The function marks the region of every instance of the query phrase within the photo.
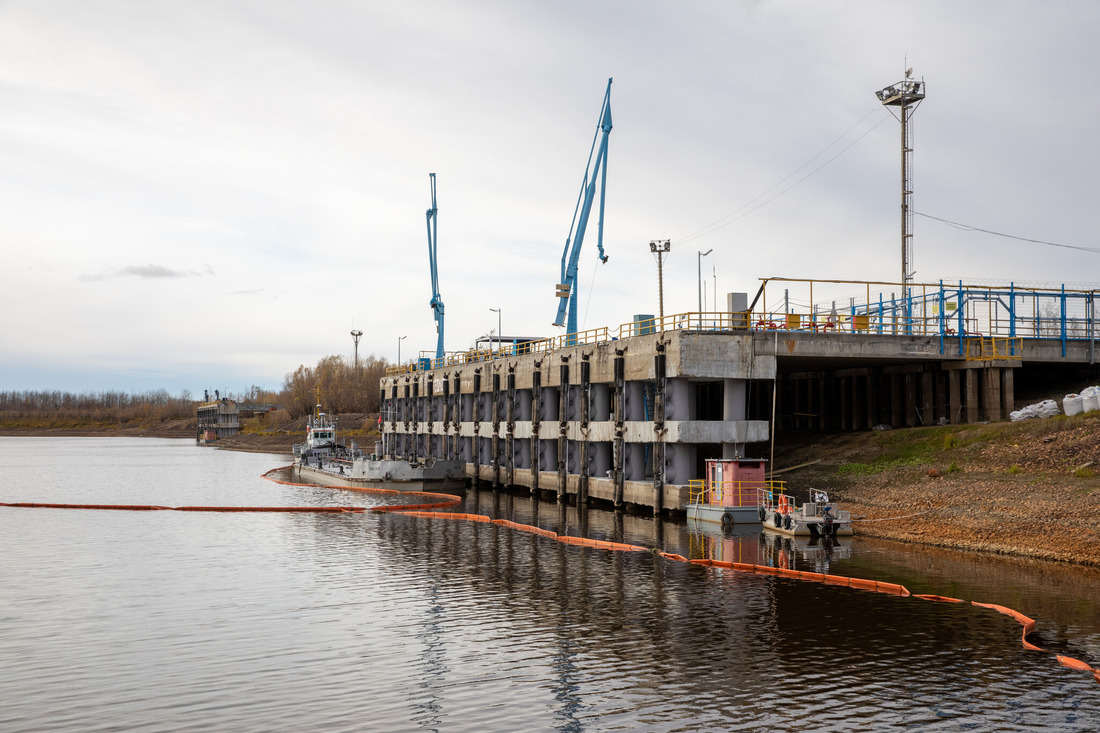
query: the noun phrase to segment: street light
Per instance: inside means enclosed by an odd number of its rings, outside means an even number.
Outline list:
[[[401,341],[408,335],[399,337],[398,341],[397,364],[399,368],[401,365]]]
[[[699,307],[699,312],[702,313],[703,311],[702,283],[701,268],[701,258],[708,255],[713,252],[713,248],[706,250],[706,252],[698,251],[698,256],[697,260],[698,266],[698,285]]]
[[[492,312],[496,312],[498,316],[498,327],[497,332],[498,346],[500,345],[501,333],[501,313],[502,309],[498,308],[490,308],[489,310]],[[492,351],[491,346],[491,340],[490,343],[490,351]]]

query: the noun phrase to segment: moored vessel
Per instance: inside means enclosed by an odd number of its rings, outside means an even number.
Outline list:
[[[444,460],[428,457],[424,458],[402,459],[383,455],[381,443],[376,443],[376,452],[367,455],[353,441],[349,446],[339,440],[335,418],[322,412],[319,403],[307,426],[306,442],[293,446],[294,459],[293,473],[294,479],[326,486],[368,489],[394,489],[402,491],[428,491],[465,489],[466,485],[465,462],[458,460]]]

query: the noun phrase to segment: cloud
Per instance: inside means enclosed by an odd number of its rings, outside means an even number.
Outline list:
[[[191,277],[214,276],[214,269],[206,263],[200,270],[187,270],[173,269],[162,265],[149,263],[142,265],[132,265],[101,273],[81,276],[80,280],[86,282],[93,282],[116,278],[134,278],[146,280],[152,280]]]

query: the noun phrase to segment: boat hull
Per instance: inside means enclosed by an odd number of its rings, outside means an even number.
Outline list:
[[[372,460],[368,458],[361,458],[350,461],[323,457],[315,462],[299,461],[293,466],[294,475],[297,480],[326,486],[355,489],[384,489],[411,492],[424,491],[461,490],[467,487],[464,461],[430,461],[415,463],[393,460]]]
[[[725,526],[737,524],[761,524],[757,506],[722,506],[707,504],[688,504],[686,508],[687,519],[718,524]]]
[[[807,516],[800,510],[791,510],[787,512],[779,512],[770,507],[765,509],[763,521],[763,526],[765,530],[793,537],[824,537],[849,536],[853,535],[849,513],[845,511],[839,511],[832,522],[827,522],[824,517],[816,516]]]

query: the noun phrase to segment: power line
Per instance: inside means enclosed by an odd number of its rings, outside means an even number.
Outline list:
[[[729,214],[693,233],[677,239],[678,243],[686,243],[714,232],[754,212],[783,195],[826,166],[869,134],[889,118],[885,117],[853,141],[827,160],[769,198],[754,206],[752,206],[793,177],[827,152],[880,108],[874,108],[828,145],[796,169],[764,191]]]
[[[935,220],[961,230],[979,232],[1018,241],[1096,253],[1100,253],[1100,249],[1054,242],[1017,236],[965,224],[915,211],[916,215]]]

